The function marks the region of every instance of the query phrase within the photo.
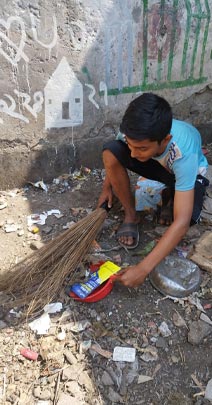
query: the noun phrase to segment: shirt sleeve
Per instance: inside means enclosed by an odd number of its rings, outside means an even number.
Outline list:
[[[119,131],[117,135],[116,136],[116,140],[120,140],[125,143],[126,143],[126,140],[124,134]]]
[[[176,182],[175,183],[175,190],[180,191],[187,191],[193,189],[195,184],[197,173],[198,175],[198,158],[197,154],[192,154],[186,157],[184,157],[175,161],[172,168],[175,175]]]

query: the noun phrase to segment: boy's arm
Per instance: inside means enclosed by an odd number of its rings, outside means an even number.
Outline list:
[[[108,207],[111,208],[112,206],[112,202],[113,196],[112,187],[111,185],[108,177],[106,173],[105,181],[104,179],[102,190],[101,193],[99,197],[98,204],[97,206],[100,207],[106,200],[108,203]]]
[[[161,238],[155,247],[141,262],[134,266],[128,267],[120,276],[120,280],[125,286],[132,287],[136,287],[143,283],[148,274],[175,248],[182,238],[186,233],[189,227],[193,209],[194,199],[194,189],[187,191],[175,191],[174,204],[174,220],[167,230]]]

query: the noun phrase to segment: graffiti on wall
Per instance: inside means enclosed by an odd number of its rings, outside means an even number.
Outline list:
[[[85,66],[83,73],[87,74],[86,82],[81,83],[64,56],[59,63],[46,84],[44,91],[39,90],[32,94],[20,90],[17,85],[12,95],[5,92],[0,101],[0,112],[29,124],[30,117],[35,119],[45,106],[45,129],[54,128],[73,127],[83,124],[83,102],[86,97],[96,110],[100,110],[100,105],[108,106],[108,96],[124,93],[132,93],[170,88],[177,88],[194,85],[206,82],[207,78],[204,74],[204,67],[210,20],[209,0],[161,0],[157,2],[150,0],[141,0],[136,2],[135,8],[130,1],[124,1],[120,3],[125,10],[123,21],[112,20],[104,29],[104,46],[101,52],[105,54],[105,81],[100,80],[96,88],[92,82],[91,76]],[[52,23],[47,37],[41,38],[42,27],[37,18],[31,12],[28,26],[20,16],[12,16],[5,20],[0,18],[0,54],[17,72],[20,62],[27,66],[30,62],[27,45],[27,28],[31,30],[31,39],[44,49],[49,51],[50,58],[52,49],[57,45],[58,38],[56,17],[52,16]],[[86,41],[85,28],[82,22],[72,21],[67,29],[74,49],[81,52]],[[5,123],[0,116],[0,124]],[[78,33],[75,39],[75,32]]]
[[[36,119],[39,112],[41,112],[45,100],[45,128],[52,128],[71,127],[82,124],[83,120],[83,86],[79,81],[65,58],[63,58],[49,80],[44,90],[44,95],[41,89],[33,94],[33,101],[28,93],[14,89],[15,96],[7,94],[3,94],[4,98],[0,99],[0,112],[28,124],[30,121],[24,112],[28,112]],[[22,59],[27,65],[29,62],[29,58],[26,52],[25,48],[27,36],[25,22],[20,16],[11,16],[6,20],[0,19],[0,54],[16,69]],[[39,39],[37,21],[34,15],[30,13],[31,27],[33,38],[38,44],[44,48],[49,50],[49,57],[51,50],[57,45],[57,21],[55,16],[52,17],[53,24],[52,27],[52,38],[48,43]],[[88,97],[89,101],[94,105],[96,109],[99,109],[99,105],[95,99],[96,90],[92,84],[85,84],[90,90]],[[105,104],[108,105],[106,83],[100,82],[99,90],[103,91]],[[0,117],[0,124],[4,124],[4,120]]]
[[[10,16],[6,21],[0,18],[0,54],[8,61],[14,66],[17,66],[18,62],[22,59],[27,63],[30,61],[24,50],[26,42],[26,27],[24,21],[21,17],[17,16]],[[52,49],[56,45],[57,39],[57,25],[56,18],[57,17],[53,16],[53,37],[52,41],[48,44],[41,42],[38,38],[36,22],[34,16],[30,14],[31,19],[33,36],[35,41],[45,48]],[[21,33],[20,34],[19,43],[11,37],[17,37],[17,32]]]
[[[192,0],[185,0],[183,8],[181,0],[173,0],[172,5],[166,0],[161,0],[156,4],[150,5],[150,0],[141,0],[142,13],[136,25],[140,24],[140,29],[134,37],[132,33],[136,31],[135,24],[132,29],[132,21],[125,22],[123,25],[120,23],[107,27],[105,35],[105,72],[106,82],[108,89],[108,95],[114,95],[122,93],[133,93],[143,91],[190,86],[202,83],[207,81],[207,77],[203,75],[205,54],[211,15],[208,0],[199,0],[195,2],[195,7],[192,7]],[[134,70],[137,81],[138,72],[140,72],[140,80],[138,84],[132,82],[134,78],[133,74]],[[181,28],[182,21],[185,21],[185,27]],[[114,75],[114,65],[116,70]],[[182,18],[183,11],[185,14]]]
[[[34,103],[33,101],[32,107],[30,104],[31,100],[31,96],[26,93],[20,92],[19,90],[15,89],[14,88],[14,92],[18,99],[18,103],[17,104],[15,100],[11,95],[5,94],[4,95],[7,100],[6,102],[4,99],[0,99],[0,112],[8,115],[14,118],[16,118],[26,123],[29,123],[29,119],[22,114],[23,113],[18,112],[18,107],[20,104],[24,107],[22,108],[26,110],[35,118],[37,118],[37,113],[41,112],[43,103],[44,102],[43,95],[42,91],[38,91],[34,93],[33,98]],[[0,118],[0,123],[3,124],[3,120],[1,119]]]
[[[0,98],[0,112],[17,119],[28,124],[30,121],[24,114],[20,112],[20,107],[31,114],[36,120],[38,115],[42,110],[44,103],[45,105],[45,129],[72,127],[80,125],[83,123],[83,86],[76,76],[64,56],[52,75],[44,89],[44,95],[42,91],[36,91],[33,95],[33,100],[31,100],[31,96],[14,88],[14,93],[17,97],[17,101],[10,95],[5,93],[4,96],[6,100]],[[94,105],[96,109],[100,108],[95,98],[98,93],[93,85],[85,83],[85,87],[89,88],[88,100]],[[106,83],[102,81],[99,84],[99,91],[103,93],[105,105],[108,105],[107,88]],[[3,119],[0,117],[0,124],[4,123]]]
[[[82,85],[73,72],[65,57],[64,57],[49,80],[44,90],[45,98],[45,127],[50,128],[71,127],[82,124],[83,120],[83,89]]]
[[[79,81],[65,57],[64,56],[49,80],[44,90],[45,98],[45,129],[56,128],[73,127],[83,124],[83,84]],[[95,98],[97,93],[95,87],[89,83],[85,83],[85,87],[91,90],[88,96],[88,100],[99,110],[100,107]],[[108,105],[107,90],[106,82],[101,81],[99,84],[99,91],[103,92],[105,105]]]

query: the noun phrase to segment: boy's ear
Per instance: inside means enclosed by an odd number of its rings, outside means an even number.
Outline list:
[[[168,134],[164,139],[164,140],[167,145],[172,138],[172,135],[170,134]]]

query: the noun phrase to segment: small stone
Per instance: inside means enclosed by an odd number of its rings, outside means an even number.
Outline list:
[[[205,394],[205,399],[209,400],[212,404],[212,379],[210,379],[207,384]]]
[[[167,346],[167,344],[164,338],[163,337],[159,337],[157,341],[156,342],[156,347],[159,348],[165,349]]]
[[[42,390],[40,386],[37,387],[36,386],[33,392],[33,393],[36,398],[38,398],[42,400],[49,400],[51,397],[51,391],[47,389]]]
[[[35,387],[33,393],[36,398],[40,398],[41,393],[41,389],[39,385],[38,387]]]
[[[145,349],[148,349],[147,352],[146,352],[141,355],[141,359],[146,362],[148,362],[157,361],[158,359],[158,355],[157,348],[152,346],[149,346]]]
[[[121,396],[110,387],[109,388],[108,399],[113,403],[124,403],[125,401]]]
[[[138,384],[140,384],[148,382],[152,380],[153,380],[153,378],[149,376],[145,375],[139,375],[138,378]]]
[[[49,400],[51,397],[51,391],[47,389],[46,389],[42,391],[40,397],[40,399],[45,400]]]
[[[50,226],[46,226],[42,228],[42,232],[46,234],[52,233],[51,232],[53,228]]]
[[[7,325],[4,321],[0,320],[0,330],[6,328],[7,326]]]
[[[66,383],[66,385],[67,391],[72,395],[77,398],[83,400],[84,396],[84,394],[81,389],[78,383],[79,382],[73,381]]]
[[[57,404],[58,405],[65,405],[74,403],[72,404],[76,405],[80,405],[80,401],[79,403],[74,397],[64,393],[62,393],[59,397]]]
[[[84,386],[87,392],[94,392],[95,390],[92,380],[89,375],[87,371],[83,371],[85,372],[80,373],[78,381],[81,386]]]
[[[18,229],[16,224],[6,224],[5,227],[5,232],[8,233],[16,232],[17,230]]]
[[[74,381],[78,380],[79,376],[82,372],[84,368],[84,365],[75,364],[70,366],[69,367],[64,369],[62,375],[62,380],[64,381],[69,380]]]
[[[30,243],[30,248],[33,250],[37,250],[41,248],[42,246],[43,248],[43,243],[40,241],[34,241]]]
[[[77,363],[77,360],[73,353],[70,351],[66,350],[64,353],[64,355],[69,364],[73,365]]]
[[[199,320],[191,323],[189,330],[188,337],[188,342],[194,345],[197,345],[201,343],[205,337],[209,336],[212,332],[212,326],[201,320]]]
[[[0,210],[1,210],[7,207],[7,205],[8,205],[6,201],[2,200],[0,200]]]
[[[107,386],[111,386],[115,384],[114,383],[112,379],[108,373],[106,372],[108,371],[104,371],[104,373],[103,373],[101,381],[103,385]]]
[[[10,342],[11,338],[12,337],[6,337],[3,342],[6,346],[9,342]]]
[[[160,333],[163,337],[167,337],[171,335],[172,334],[166,322],[162,322],[158,329]]]
[[[179,362],[179,358],[174,355],[173,356],[172,354],[171,359],[174,364],[177,364]]]

